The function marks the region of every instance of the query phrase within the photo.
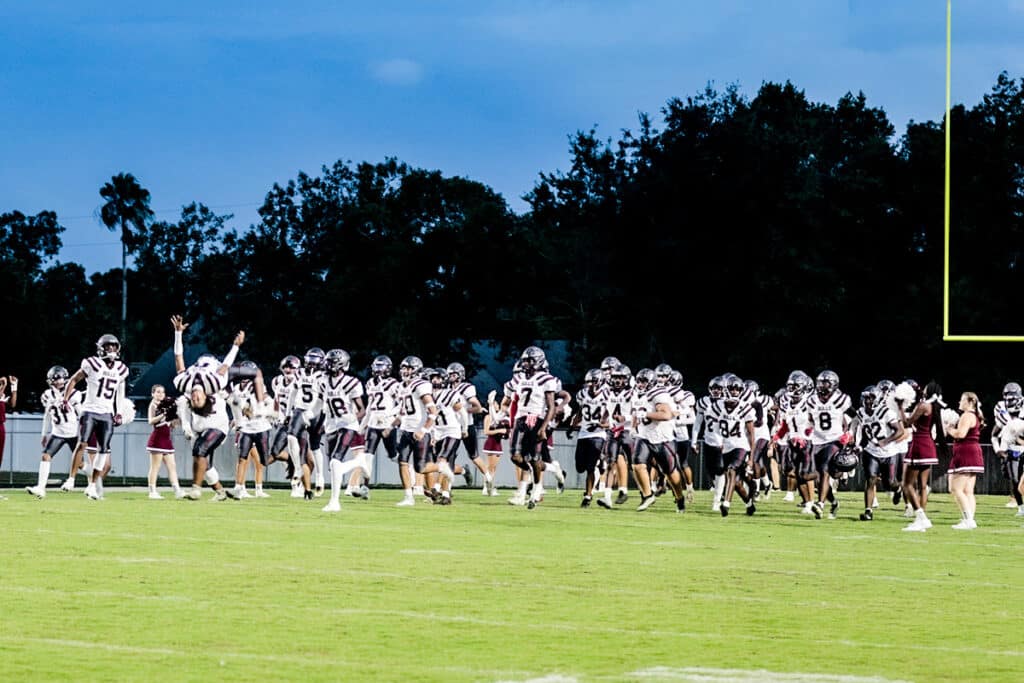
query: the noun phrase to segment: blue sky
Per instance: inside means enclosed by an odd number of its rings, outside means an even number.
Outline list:
[[[669,97],[695,94],[710,80],[721,86],[735,81],[750,96],[764,80],[791,80],[814,100],[834,102],[845,92],[864,90],[871,104],[884,107],[900,132],[908,120],[939,119],[944,105],[945,0],[718,0],[434,2],[249,1],[103,2],[38,0],[0,4],[0,211],[56,209],[66,230],[61,260],[82,262],[89,271],[120,265],[117,240],[91,217],[100,202],[98,188],[114,173],[130,170],[150,189],[159,218],[175,219],[182,204],[195,200],[236,216],[233,225],[241,229],[258,219],[256,211],[270,185],[340,159],[376,161],[391,155],[413,164],[483,181],[502,193],[517,211],[539,172],[567,167],[567,135],[594,125],[606,137],[635,126],[638,111],[657,112]],[[1024,76],[1024,0],[954,0],[954,100],[975,103],[992,85],[1000,69]]]

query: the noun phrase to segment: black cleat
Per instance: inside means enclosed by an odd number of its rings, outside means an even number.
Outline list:
[[[612,510],[612,506],[602,497],[597,500],[597,504],[601,507],[605,509]]]
[[[621,505],[628,501],[628,496],[626,492],[620,490],[616,499],[615,502],[616,505]]]
[[[746,508],[746,515],[748,516],[752,516],[755,514],[756,510],[756,506],[752,503],[750,503]]]
[[[686,507],[685,498],[682,497],[676,500],[676,504],[677,512],[681,513],[685,511]]]
[[[431,488],[424,488],[424,495],[428,498],[434,503],[438,503],[441,497],[441,493]]]
[[[656,497],[653,493],[645,497],[646,496],[641,495],[641,501],[637,508],[637,511],[644,511],[650,507],[656,501]]]
[[[901,501],[902,497],[902,489],[898,487],[892,494],[892,505],[899,505]]]
[[[720,508],[720,513],[722,517],[727,517],[729,514],[730,508],[731,507],[721,503]]]
[[[862,521],[873,521],[873,513],[872,509],[868,508],[864,512],[859,515],[859,519]]]
[[[836,500],[831,503],[829,517],[829,519],[836,519],[836,513],[839,507],[839,502],[840,501]]]
[[[665,493],[667,489],[663,486],[659,486],[654,492],[655,495],[660,497],[661,496]]]
[[[586,496],[582,499],[580,507],[583,508],[588,508],[591,506],[592,498]]]
[[[814,515],[816,519],[821,519],[823,512],[823,505],[819,502],[813,502],[812,505],[812,510]]]
[[[538,502],[531,497],[527,503],[527,509],[531,510],[535,509],[537,503]]]
[[[565,483],[564,479],[557,481],[556,486],[557,492],[558,494],[562,494],[564,492],[565,488]]]
[[[440,496],[436,503],[443,506],[448,506],[452,504],[451,496]]]
[[[307,500],[313,500],[314,496],[312,490],[305,490],[304,493],[304,499]]]

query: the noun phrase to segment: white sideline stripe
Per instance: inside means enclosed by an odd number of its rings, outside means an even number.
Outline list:
[[[193,658],[200,656],[215,659],[221,659],[221,665],[225,665],[223,659],[235,659],[264,661],[289,664],[312,665],[328,664],[340,667],[358,667],[362,663],[326,656],[322,654],[276,655],[257,653],[223,651],[213,652],[200,649],[191,650],[159,647],[148,647],[66,639],[11,636],[5,642],[11,642],[81,648],[128,654],[174,656]],[[497,669],[479,669],[471,667],[425,665],[417,663],[416,668],[465,673],[476,675],[485,674],[491,676],[530,676],[531,672]]]
[[[553,674],[522,680],[507,680],[499,681],[496,683],[579,683],[579,679],[575,677],[558,674]]]
[[[655,667],[628,673],[627,676],[645,679],[717,683],[731,682],[744,683],[908,683],[907,681],[888,679],[876,676],[835,675],[831,674],[775,672],[764,670],[725,669],[697,667],[671,668],[667,667]]]

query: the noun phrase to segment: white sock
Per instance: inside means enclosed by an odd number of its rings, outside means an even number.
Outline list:
[[[485,482],[489,484],[493,482],[493,476],[489,471],[485,471],[484,474]],[[1021,507],[1024,508],[1024,506]]]
[[[263,485],[260,483],[256,483],[255,486],[255,491],[260,494],[263,490]]]
[[[623,485],[621,485],[618,487],[618,491],[623,492],[627,492],[627,486]]]
[[[547,465],[548,469],[553,473],[557,480],[562,481],[564,480],[564,473],[561,466],[559,462],[553,461]]]
[[[406,488],[405,490],[404,488],[405,497],[406,499],[410,499],[413,497],[412,488]]]
[[[95,489],[99,497],[103,497],[103,481],[102,476],[96,480],[95,485]]]
[[[344,474],[341,470],[342,463],[337,460],[332,458],[330,462],[331,482],[331,487],[330,502],[338,503],[341,492],[341,488],[344,477]]]
[[[925,512],[923,508],[922,508],[915,510],[915,519],[918,520],[922,520],[926,518]]]
[[[686,490],[689,491],[693,491],[694,489],[693,484],[691,483],[686,485]]]
[[[974,513],[972,512],[965,512],[964,515],[965,519],[969,521],[973,521],[974,519]]]
[[[322,487],[325,479],[324,470],[324,457],[322,449],[319,448],[312,451],[316,472],[316,476],[315,478],[318,486]]]
[[[517,497],[521,498],[525,498],[526,494],[526,490],[529,484],[529,480],[524,476],[524,478],[520,480],[519,485],[517,491]]]
[[[296,478],[302,474],[301,451],[298,439],[292,435],[287,436],[287,447],[290,459],[293,465]]]
[[[724,475],[718,475],[715,477],[714,484],[715,490],[714,495],[715,501],[719,501],[723,498],[725,483],[725,479]]]
[[[49,477],[51,466],[51,461],[47,460],[42,460],[39,467],[38,488],[44,490]]]

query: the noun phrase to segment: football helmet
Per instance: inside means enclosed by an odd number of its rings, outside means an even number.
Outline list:
[[[393,363],[389,356],[385,355],[378,355],[373,361],[371,365],[371,372],[374,377],[383,378],[391,376],[393,369]]]
[[[657,383],[663,385],[669,384],[670,378],[673,371],[672,367],[666,363],[661,363],[654,370]]]
[[[296,356],[292,355],[288,355],[283,358],[279,364],[279,368],[283,375],[290,375],[301,366],[301,360]]]
[[[1024,394],[1020,385],[1015,382],[1008,382],[1003,389],[1002,396],[1005,406],[1009,409],[1016,409],[1021,407],[1024,402]]]
[[[620,364],[613,369],[612,369],[609,380],[611,386],[618,390],[628,387],[632,374],[630,368],[624,364]]]
[[[535,346],[529,346],[521,353],[520,361],[523,371],[529,375],[538,370],[542,370],[546,365],[546,358],[543,350]]]
[[[724,394],[726,385],[723,376],[716,376],[709,381],[708,387],[709,395],[714,399],[720,399]]]
[[[586,372],[584,380],[585,385],[591,388],[599,387],[603,380],[603,375],[601,369],[591,369]]]
[[[400,362],[400,374],[403,380],[408,380],[420,376],[424,369],[423,361],[418,356],[407,356]]]
[[[884,396],[888,396],[890,394],[895,391],[896,387],[895,383],[887,379],[883,379],[875,385],[876,389]]]
[[[322,370],[326,354],[320,347],[313,347],[308,349],[303,358],[303,367],[308,371]]]
[[[47,371],[46,378],[48,385],[56,389],[60,390],[64,388],[70,376],[68,370],[62,366],[53,366]]]
[[[461,363],[453,362],[447,366],[446,371],[449,379],[453,384],[465,381],[466,377],[466,369]]]
[[[338,375],[348,371],[350,366],[350,354],[342,349],[332,349],[326,353],[323,364],[325,369],[332,375]]]
[[[658,380],[655,371],[648,368],[643,368],[637,372],[635,379],[638,388],[642,390],[648,388]]]
[[[851,444],[847,444],[835,455],[831,463],[833,469],[837,472],[851,472],[855,470],[859,462],[859,458],[855,447]]]
[[[681,372],[675,370],[670,374],[669,385],[674,386],[681,387],[683,384],[683,376]]]
[[[862,390],[861,395],[861,405],[867,413],[871,413],[879,402],[879,392],[876,385],[869,385]]]
[[[196,367],[203,370],[208,370],[212,371],[217,369],[221,364],[219,360],[213,354],[205,353],[198,357],[194,365]]]
[[[622,363],[615,356],[608,356],[601,360],[600,369],[605,376],[609,378],[612,371]]]
[[[734,374],[729,373],[724,377],[726,395],[727,401],[737,404],[746,392],[746,386],[741,378]]]
[[[837,374],[830,370],[825,370],[818,374],[815,383],[817,392],[822,398],[830,396],[839,387],[839,378]]]
[[[748,380],[744,380],[744,385],[747,391],[756,396],[760,394],[760,390],[759,385],[756,381],[751,379],[746,379]]]
[[[805,379],[809,377],[802,370],[794,370],[788,375],[786,386],[786,393],[792,398],[799,398],[804,392],[806,384]]]
[[[117,337],[111,334],[104,334],[97,340],[96,344],[97,356],[106,361],[114,361],[120,358],[121,345]]]
[[[434,388],[442,388],[446,386],[447,382],[447,373],[445,368],[441,368],[432,367],[422,369],[422,376],[431,382]]]

